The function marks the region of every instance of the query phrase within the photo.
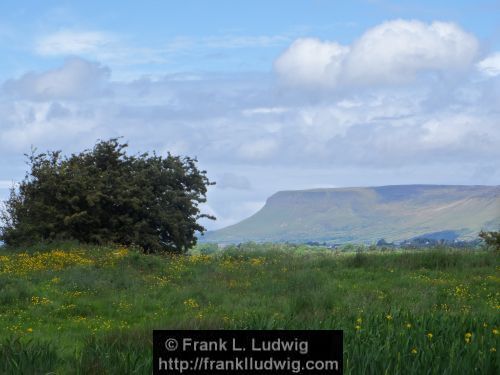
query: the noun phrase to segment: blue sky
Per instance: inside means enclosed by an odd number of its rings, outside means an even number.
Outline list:
[[[494,1],[473,2],[469,1],[334,1],[330,0],[290,1],[192,1],[147,1],[143,2],[109,1],[62,2],[58,1],[3,1],[0,5],[0,29],[2,57],[0,64],[0,76],[5,79],[30,69],[37,70],[50,67],[64,59],[64,54],[36,54],[36,43],[45,36],[64,31],[100,33],[122,49],[144,55],[130,63],[113,61],[115,76],[131,76],[152,73],[157,74],[182,71],[270,71],[273,61],[287,45],[296,38],[309,36],[324,39],[332,39],[348,45],[365,30],[387,20],[401,18],[431,22],[435,20],[450,21],[457,23],[481,38],[486,48],[498,49],[500,45],[499,3]],[[91,51],[82,51],[81,54],[92,56]]]
[[[414,183],[499,184],[500,178],[500,5],[498,1],[254,1],[150,1],[84,1],[1,1],[0,5],[0,199],[7,195],[7,187],[24,176],[24,153],[34,146],[71,152],[91,146],[96,139],[123,135],[134,150],[153,150],[197,156],[217,184],[210,192],[206,210],[219,218],[208,227],[215,228],[231,224],[257,211],[276,190],[335,186],[372,185]]]

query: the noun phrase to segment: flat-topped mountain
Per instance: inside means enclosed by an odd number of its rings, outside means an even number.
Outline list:
[[[497,231],[500,226],[500,186],[421,185],[397,185],[393,186],[338,188],[278,192],[270,197],[263,208],[252,216],[234,225],[208,233],[201,240],[215,242],[276,241],[294,241],[373,242],[383,238],[388,241],[400,241],[416,237],[436,238],[442,236],[446,239],[474,239],[481,229]]]

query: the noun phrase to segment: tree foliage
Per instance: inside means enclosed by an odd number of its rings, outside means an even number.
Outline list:
[[[183,252],[196,244],[196,232],[204,232],[205,228],[196,222],[201,218],[216,219],[211,216],[200,213],[199,204],[206,201],[207,186],[214,184],[206,176],[206,171],[201,171],[196,167],[197,159],[169,155],[165,157],[146,153],[133,156],[126,155],[127,144],[115,139],[100,141],[90,150],[64,157],[57,151],[37,154],[35,149],[27,156],[29,170],[17,189],[12,188],[2,214],[3,225],[0,229],[0,237],[7,245],[18,246],[59,239],[70,239],[82,242],[99,244],[112,242],[127,245],[134,244],[140,246],[147,252],[157,252],[164,251]]]
[[[489,231],[491,232],[486,231],[482,231],[479,233],[479,237],[483,239],[486,244],[486,245],[490,246],[496,250],[496,251],[500,251],[500,232],[498,231]]]

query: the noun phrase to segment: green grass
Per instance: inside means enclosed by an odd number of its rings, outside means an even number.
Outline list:
[[[249,245],[207,255],[194,251],[191,256],[166,256],[144,255],[132,249],[67,246],[59,253],[46,246],[39,254],[34,247],[25,256],[14,250],[0,250],[0,373],[15,374],[147,374],[152,372],[152,329],[344,329],[344,361],[346,374],[495,374],[499,372],[500,280],[499,255],[492,252],[442,249],[406,252],[400,251],[345,253],[283,245]]]

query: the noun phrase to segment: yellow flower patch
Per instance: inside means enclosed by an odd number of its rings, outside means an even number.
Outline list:
[[[53,250],[49,252],[39,253],[37,252],[31,255],[26,253],[22,253],[8,256],[0,256],[0,273],[18,275],[23,275],[38,271],[51,270],[60,270],[71,266],[80,265],[93,265],[93,260],[86,257],[83,251],[78,251],[67,252],[59,250]]]

